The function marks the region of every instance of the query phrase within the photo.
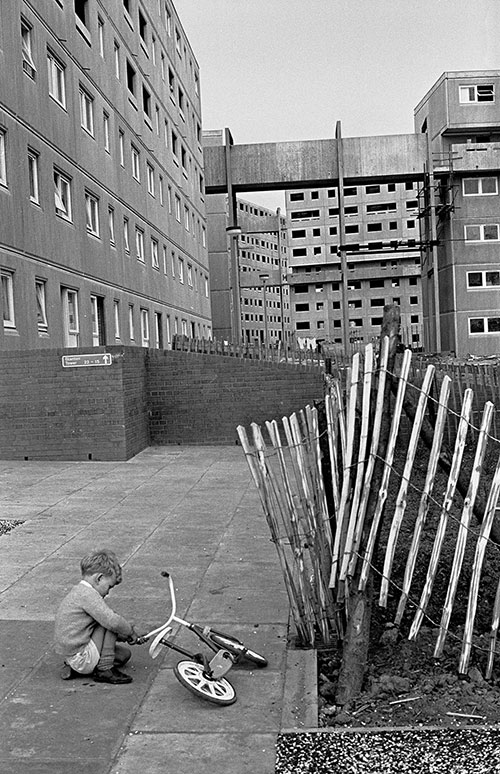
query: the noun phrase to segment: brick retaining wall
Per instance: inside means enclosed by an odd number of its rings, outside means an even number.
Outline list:
[[[91,351],[112,353],[113,365],[71,368],[62,368],[62,355],[88,354],[90,350],[70,349],[0,352],[0,459],[100,460],[126,460],[151,444],[231,444],[237,441],[237,424],[249,426],[252,421],[259,423],[297,411],[323,395],[323,378],[321,372],[266,362],[172,351],[147,350],[133,347],[105,347]]]

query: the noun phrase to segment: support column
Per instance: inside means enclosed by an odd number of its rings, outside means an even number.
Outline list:
[[[337,120],[335,136],[338,173],[338,194],[339,216],[339,228],[338,232],[339,244],[338,253],[340,257],[342,282],[341,283],[342,328],[342,338],[345,358],[350,356],[349,327],[348,292],[347,266],[345,232],[344,197],[343,190],[344,168],[344,161],[342,140],[341,133],[341,122]]]
[[[239,257],[239,238],[238,233],[229,233],[228,238],[229,274],[231,321],[231,333],[232,343],[236,345],[241,342],[241,319],[240,296]],[[236,193],[233,188],[232,181],[231,150],[233,139],[230,130],[225,128],[225,156],[226,178],[228,197],[228,228],[236,230],[238,226]]]

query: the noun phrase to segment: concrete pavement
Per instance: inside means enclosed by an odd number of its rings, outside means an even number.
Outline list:
[[[175,447],[151,447],[127,462],[82,462],[68,463],[0,461],[0,519],[17,519],[24,523],[0,539],[0,773],[5,774],[120,774],[168,772],[196,774],[209,770],[214,774],[273,774],[276,736],[283,727],[302,729],[316,725],[314,670],[310,655],[287,649],[288,602],[277,557],[243,453],[240,447]],[[145,645],[134,648],[130,672],[134,678],[132,685],[106,686],[85,678],[62,682],[59,676],[60,658],[52,652],[53,620],[58,601],[78,578],[81,555],[100,545],[114,549],[124,565],[124,582],[110,593],[109,603],[144,631],[159,625],[168,617],[166,583],[159,574],[166,568],[172,573],[177,591],[179,616],[203,623],[216,623],[268,658],[269,666],[263,670],[236,667],[227,675],[237,691],[238,701],[229,707],[214,706],[189,693],[175,678],[172,668],[180,656],[170,652],[153,662]],[[182,629],[178,639],[199,651],[200,642]]]

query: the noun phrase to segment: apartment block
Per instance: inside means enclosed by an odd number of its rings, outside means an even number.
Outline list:
[[[429,172],[421,215],[426,237],[435,241],[435,249],[423,251],[422,268],[425,328],[430,349],[454,352],[458,355],[498,355],[500,347],[500,70],[480,71],[446,72],[437,81],[415,109],[415,130],[426,133],[429,139]]]
[[[222,340],[234,341],[232,326],[234,318],[232,312],[233,304],[239,303],[239,324],[238,339],[241,343],[273,346],[289,340],[291,331],[289,288],[287,281],[288,264],[286,234],[286,218],[280,214],[240,197],[236,197],[237,233],[228,237],[229,211],[228,196],[223,194],[208,196],[207,213],[208,243],[214,338]],[[229,255],[231,238],[235,241],[233,248],[236,252],[238,287],[235,294],[230,286]]]
[[[343,313],[339,196],[338,187],[287,191],[286,202],[289,254],[289,275],[292,324],[296,341],[302,346],[318,346],[340,348],[347,339],[351,347],[369,342],[379,335],[384,305],[394,303],[400,305],[403,339],[416,348],[422,346],[422,300],[419,243],[420,237],[418,186],[415,182],[379,183],[374,179],[369,184],[343,186],[344,249],[346,256],[348,314]],[[347,319],[349,329],[346,335],[342,328]]]
[[[211,323],[201,127],[200,79],[198,65],[172,2],[161,0],[41,0],[36,3],[18,2],[2,5],[0,31],[0,261],[3,324],[0,330],[0,349],[29,349],[120,344],[165,348],[175,334],[210,337]]]

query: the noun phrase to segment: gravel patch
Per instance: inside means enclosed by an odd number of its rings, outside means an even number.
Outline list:
[[[0,536],[7,534],[16,527],[24,523],[23,521],[16,520],[0,519]]]
[[[285,733],[278,736],[275,774],[399,774],[404,771],[413,774],[493,774],[500,772],[500,727],[481,727],[466,729],[411,729],[343,732]]]

